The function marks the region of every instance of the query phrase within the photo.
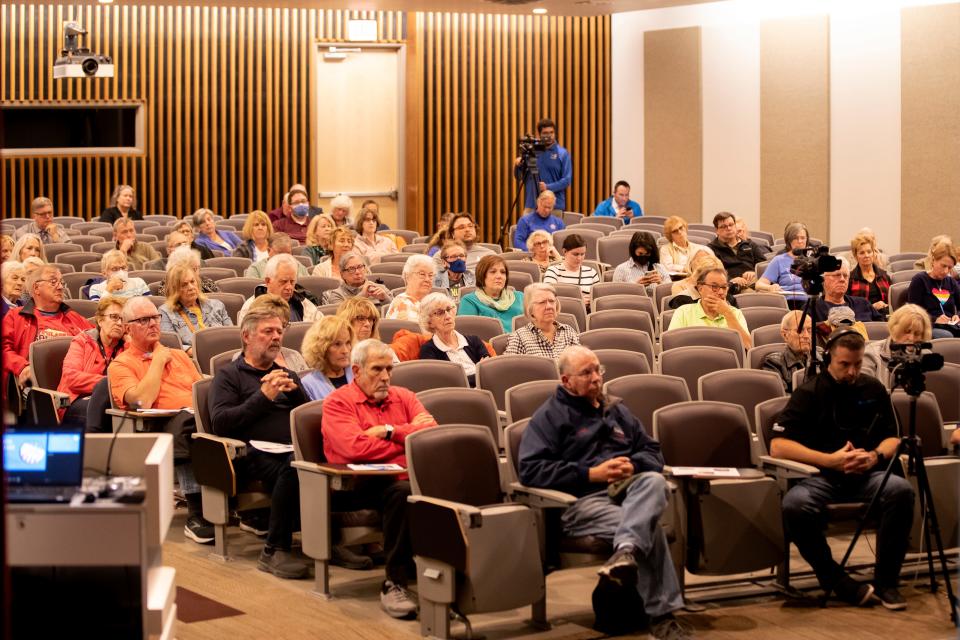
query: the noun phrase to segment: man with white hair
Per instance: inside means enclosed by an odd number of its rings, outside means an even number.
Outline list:
[[[518,221],[513,240],[513,246],[522,250],[527,247],[527,240],[533,231],[543,230],[549,233],[565,229],[566,225],[561,218],[553,215],[556,202],[556,197],[552,191],[546,190],[540,193],[536,200],[536,208],[532,211],[523,215]]]
[[[355,252],[347,252],[340,257],[339,268],[342,284],[337,289],[329,290],[324,293],[324,304],[338,304],[347,299],[355,297],[363,297],[368,299],[378,307],[385,304],[389,305],[393,299],[391,292],[384,285],[368,280],[366,264],[363,258]]]
[[[120,218],[113,225],[114,230],[113,235],[116,248],[126,254],[128,264],[132,270],[140,270],[145,268],[145,264],[160,258],[160,254],[150,245],[137,240],[137,234],[133,221],[128,218]]]
[[[31,216],[32,220],[29,224],[21,226],[16,230],[13,237],[16,241],[27,234],[33,234],[38,236],[43,244],[67,242],[69,237],[63,227],[53,222],[54,211],[52,202],[49,198],[41,196],[34,199],[31,203]]]
[[[826,320],[832,307],[845,306],[853,310],[856,321],[866,322],[871,321],[880,321],[884,319],[880,312],[872,306],[867,298],[847,295],[850,277],[850,271],[849,264],[844,257],[840,257],[840,269],[823,274],[824,287],[823,297],[817,300],[817,314],[820,321]]]
[[[786,313],[781,321],[780,332],[785,343],[784,350],[768,353],[761,362],[761,369],[772,371],[779,375],[787,393],[793,393],[793,373],[803,369],[807,366],[812,343],[811,319],[809,315],[805,318],[803,330],[798,329],[802,311],[794,310]]]
[[[258,285],[255,290],[254,295],[247,299],[238,314],[238,323],[242,323],[245,314],[256,298],[264,293],[269,293],[280,296],[290,305],[290,322],[312,322],[322,316],[313,302],[296,290],[298,269],[301,265],[292,255],[282,253],[269,258],[264,273],[264,285]]]
[[[664,531],[658,524],[668,499],[667,484],[661,473],[664,463],[659,444],[645,432],[643,424],[617,398],[605,397],[602,391],[604,368],[594,352],[580,345],[567,347],[557,360],[561,383],[554,394],[535,412],[523,434],[519,450],[519,473],[522,484],[571,493],[579,499],[562,514],[563,531],[570,536],[596,536],[611,543],[615,551],[599,571],[601,593],[616,589],[636,589],[650,622],[650,634],[655,638],[684,638],[688,635],[672,614],[683,607],[683,600]],[[630,612],[640,624],[643,616],[638,612]]]
[[[245,270],[244,277],[257,278],[262,280],[268,259],[275,255],[282,254],[292,254],[293,245],[290,235],[281,232],[279,233],[274,233],[270,238],[268,245],[268,257],[253,263]],[[310,275],[306,267],[298,261],[298,268],[297,272],[298,278]]]
[[[375,339],[367,339],[354,346],[351,356],[353,381],[329,394],[324,403],[322,426],[324,452],[328,462],[335,464],[364,463],[395,464],[406,467],[405,438],[411,433],[437,424],[411,390],[389,385],[395,356],[390,347]],[[356,491],[359,502],[364,506],[382,511],[383,523],[386,579],[381,589],[381,606],[388,615],[398,619],[415,615],[417,608],[415,597],[406,588],[408,581],[416,576],[407,526],[406,503],[411,487],[405,476],[363,478]]]

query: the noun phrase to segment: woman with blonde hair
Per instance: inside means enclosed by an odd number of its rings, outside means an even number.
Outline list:
[[[312,271],[312,275],[317,276],[341,278],[339,265],[341,256],[349,252],[354,251],[355,245],[355,233],[351,228],[343,226],[339,226],[331,232],[331,252],[320,261]]]
[[[24,263],[26,259],[30,257],[39,257],[45,264],[47,261],[42,241],[38,235],[28,233],[20,237],[14,245],[12,250],[11,259]]]
[[[241,238],[245,241],[233,251],[233,256],[247,258],[255,263],[269,257],[269,244],[274,232],[273,225],[266,213],[260,210],[250,212],[245,221],[241,233]]]
[[[168,272],[166,282],[166,301],[159,309],[161,319],[160,323],[161,331],[169,331],[177,334],[184,349],[188,355],[192,353],[193,336],[197,331],[210,327],[234,325],[222,301],[208,298],[202,293],[198,277],[189,264],[179,264]]]
[[[869,342],[865,349],[862,366],[861,373],[876,378],[890,390],[895,379],[888,366],[891,358],[891,344],[914,344],[920,342],[929,342],[932,338],[932,327],[929,315],[922,307],[914,304],[906,304],[899,308],[891,314],[887,324],[890,336],[881,341]]]
[[[876,239],[872,234],[858,233],[851,241],[851,254],[856,261],[857,265],[850,273],[850,278],[848,286],[848,295],[867,298],[874,308],[885,315],[889,308],[889,289],[891,285],[891,278],[877,263],[877,254]]]
[[[692,242],[687,238],[688,222],[680,216],[671,216],[663,223],[664,236],[670,241],[660,248],[660,255],[661,263],[671,275],[687,275],[691,273],[690,261],[701,251],[713,255],[713,251],[706,246]]]
[[[312,400],[321,400],[338,388],[350,383],[353,378],[350,357],[355,337],[354,331],[349,320],[339,315],[324,316],[312,325],[304,336],[301,348],[301,353],[308,366],[315,370],[301,377],[305,393]]]
[[[523,258],[522,261],[527,262],[531,262],[537,265],[540,271],[541,279],[549,267],[559,262],[562,258],[560,254],[554,246],[552,234],[543,229],[539,229],[532,232],[527,239],[527,249],[531,252],[531,256]]]
[[[356,342],[372,338],[380,340],[378,328],[380,319],[380,314],[377,308],[369,299],[361,297],[354,297],[343,301],[337,308],[337,316],[342,318],[349,322],[353,330]]]
[[[11,236],[4,234],[0,236],[0,263],[8,261],[12,258],[13,250],[15,243]]]
[[[313,217],[308,225],[306,232],[306,245],[304,249],[304,254],[310,257],[313,265],[319,264],[323,258],[332,252],[332,233],[337,226],[335,221],[330,214],[323,213]]]
[[[951,275],[959,259],[954,244],[947,242],[942,242],[933,246],[928,253],[927,270],[919,273],[913,277],[907,290],[907,302],[918,305],[926,310],[933,324],[933,338],[950,337],[960,337],[960,285]]]

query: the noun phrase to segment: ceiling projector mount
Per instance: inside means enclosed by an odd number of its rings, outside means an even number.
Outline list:
[[[72,21],[64,23],[64,47],[54,64],[54,78],[79,78],[90,77],[105,78],[114,76],[114,66],[111,57],[91,52],[89,49],[79,47],[79,37],[88,33],[79,23]]]

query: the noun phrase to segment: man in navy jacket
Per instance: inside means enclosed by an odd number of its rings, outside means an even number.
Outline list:
[[[536,200],[541,191],[551,190],[556,196],[555,208],[562,211],[566,209],[565,193],[572,180],[572,164],[568,151],[556,142],[556,125],[552,120],[545,118],[538,122],[537,127],[538,135],[546,149],[536,153],[536,161],[539,174],[539,182],[533,180],[533,176],[528,176],[526,185],[524,205],[526,211],[533,210],[536,206]],[[522,176],[522,157],[517,157],[515,163],[515,177],[519,180]]]
[[[664,464],[659,444],[645,433],[642,423],[617,399],[602,395],[603,370],[596,355],[587,347],[571,346],[562,353],[558,361],[561,383],[555,395],[536,411],[523,435],[519,452],[519,473],[522,484],[568,492],[580,498],[561,516],[564,532],[570,536],[593,536],[612,541],[615,552],[598,572],[602,581],[635,586],[651,622],[650,633],[657,638],[666,637],[679,638],[687,635],[672,614],[684,604],[664,532],[658,523],[667,502],[667,485],[661,473]],[[612,484],[632,478],[628,486],[613,498],[607,490]]]

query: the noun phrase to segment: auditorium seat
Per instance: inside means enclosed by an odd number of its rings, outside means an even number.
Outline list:
[[[391,378],[391,384],[409,389],[415,393],[431,389],[449,387],[469,387],[467,377],[462,366],[454,362],[440,360],[426,359],[424,360],[411,360],[399,363],[394,366]],[[457,422],[463,422],[462,418]]]
[[[675,376],[656,374],[634,374],[607,381],[603,387],[604,393],[619,397],[634,416],[640,420],[648,434],[652,435],[653,426],[652,419],[653,414],[657,409],[672,404],[689,401],[691,397],[685,379]]]
[[[661,336],[661,341],[663,352],[679,347],[692,346],[709,346],[725,348],[736,354],[738,362],[743,366],[744,358],[744,351],[739,334],[733,329],[718,327],[685,327],[664,332]]]
[[[736,353],[731,349],[712,346],[683,346],[663,351],[660,355],[658,372],[663,374],[679,376],[685,380],[692,396],[697,393],[699,377],[708,373],[724,369],[738,369],[740,365]]]

